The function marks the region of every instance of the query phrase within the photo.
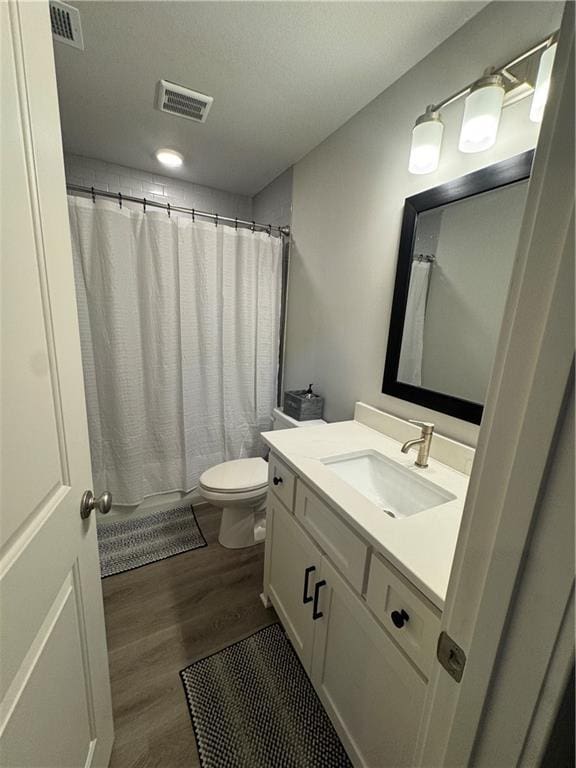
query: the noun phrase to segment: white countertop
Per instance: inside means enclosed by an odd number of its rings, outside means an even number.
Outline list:
[[[426,470],[414,466],[415,450],[403,455],[400,450],[401,443],[357,421],[348,421],[319,426],[264,432],[262,437],[272,450],[330,505],[335,508],[354,529],[428,597],[433,604],[443,609],[469,477],[431,458]],[[360,450],[374,450],[392,459],[402,466],[416,472],[455,495],[456,499],[402,519],[392,519],[374,503],[339,477],[319,460]]]

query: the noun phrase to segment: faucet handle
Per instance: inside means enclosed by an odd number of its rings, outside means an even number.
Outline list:
[[[435,426],[434,423],[413,419],[408,419],[409,423],[413,424],[422,428],[423,434],[431,434],[433,431]]]

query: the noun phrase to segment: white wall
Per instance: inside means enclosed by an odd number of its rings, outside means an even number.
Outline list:
[[[494,2],[486,8],[302,160],[294,168],[292,229],[294,238],[288,312],[286,372],[286,389],[296,389],[313,380],[326,399],[325,416],[330,420],[352,418],[354,401],[361,400],[403,418],[430,418],[442,433],[470,444],[476,444],[478,427],[380,393],[404,198],[535,146],[538,128],[528,120],[529,99],[505,109],[496,146],[483,154],[463,155],[457,151],[457,141],[463,105],[457,102],[444,111],[444,142],[439,171],[426,176],[411,176],[407,170],[412,125],[427,104],[440,100],[481,75],[486,67],[500,64],[525,49],[559,26],[563,4],[550,2]]]
[[[252,199],[247,196],[231,193],[184,181],[177,178],[147,172],[90,158],[75,155],[65,154],[64,158],[65,162],[66,179],[68,183],[89,186],[138,197],[142,197],[159,202],[195,208],[208,212],[214,212],[224,216],[235,217],[248,220],[252,219]]]
[[[277,226],[290,226],[292,216],[292,199],[293,169],[290,167],[253,197],[253,219],[261,223],[267,223]]]

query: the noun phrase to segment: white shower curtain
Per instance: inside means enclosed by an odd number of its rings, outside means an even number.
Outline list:
[[[187,491],[196,486],[201,472],[219,462],[263,453],[259,432],[270,428],[276,394],[280,322],[282,255],[281,240],[264,233],[226,227],[152,209],[145,213],[110,202],[69,196],[69,206],[95,491],[111,490],[116,504],[132,505],[153,494],[176,490]]]
[[[411,272],[406,309],[398,373],[398,381],[416,386],[422,386],[422,366],[424,327],[431,266],[430,262],[413,260],[411,268]]]

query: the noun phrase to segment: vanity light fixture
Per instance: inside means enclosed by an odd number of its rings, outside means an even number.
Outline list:
[[[168,167],[173,168],[178,168],[182,166],[183,162],[183,156],[174,150],[164,148],[156,151],[156,157],[159,162]]]
[[[549,90],[553,64],[557,47],[556,39],[554,38],[541,56],[532,102],[530,113],[530,120],[537,123],[542,121]]]
[[[438,167],[443,131],[443,125],[438,112],[434,110],[432,106],[428,106],[424,114],[420,115],[417,119],[413,129],[409,165],[409,171],[413,174],[425,174],[435,171]]]
[[[496,140],[505,91],[503,77],[499,74],[486,74],[472,85],[466,98],[462,125],[459,142],[459,150],[465,153],[473,153],[483,151],[493,146]]]
[[[426,174],[435,171],[438,167],[443,131],[441,110],[465,97],[465,106],[459,141],[459,150],[465,153],[481,152],[493,146],[496,140],[502,107],[534,94],[530,112],[530,119],[535,122],[541,122],[549,90],[552,67],[557,44],[557,30],[510,61],[496,68],[489,68],[482,77],[441,101],[427,107],[425,113],[417,118],[413,129],[408,171],[413,174]],[[535,86],[531,74],[530,59],[538,54],[542,55]]]

